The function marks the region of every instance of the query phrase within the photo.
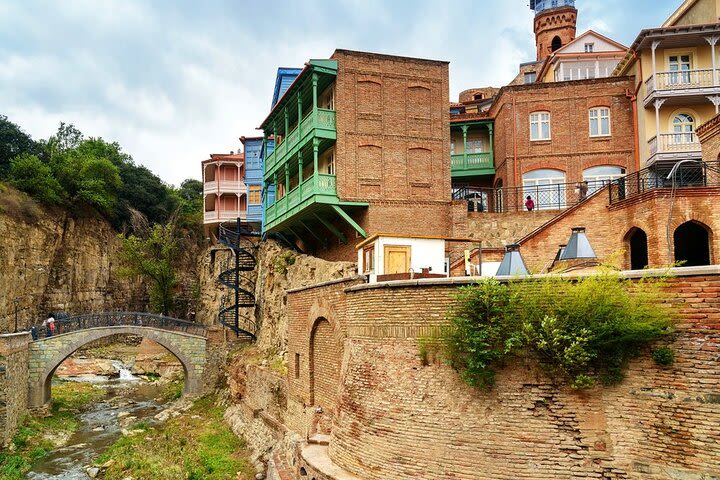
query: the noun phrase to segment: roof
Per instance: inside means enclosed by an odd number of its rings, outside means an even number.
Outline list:
[[[698,0],[685,0],[678,8],[662,25],[662,27],[666,27],[675,25],[678,20],[683,17],[692,6],[697,3]]]
[[[455,242],[477,242],[477,239],[461,237],[450,237],[434,236],[393,233],[378,233],[371,236],[357,244],[355,248],[359,249],[373,242],[381,237],[392,238],[426,239],[429,240],[441,240]]]
[[[280,96],[280,92],[282,85],[282,81],[283,77],[297,77],[302,70],[301,68],[279,67],[277,73],[272,102],[273,107],[278,101]]]
[[[649,48],[654,40],[661,39],[666,39],[669,37],[673,37],[682,39],[683,36],[697,36],[720,33],[720,23],[713,23],[711,24],[705,24],[682,26],[675,26],[645,29],[641,30],[637,37],[630,47],[626,54],[614,71],[612,75],[625,75],[637,58],[637,52]],[[664,45],[667,48],[673,48],[665,40]],[[702,43],[707,43],[701,37]]]
[[[337,61],[329,59],[310,59],[288,87],[281,97],[275,102],[271,110],[258,128],[263,129],[270,117],[273,116],[274,112],[279,109],[280,105],[283,104],[288,94],[299,81],[312,69],[317,66],[322,68],[337,69]]]
[[[388,54],[371,52],[367,52],[344,49],[336,49],[331,57],[334,57],[336,53],[343,54],[387,59],[392,60],[396,60],[418,62],[445,65],[449,64],[449,61],[426,59],[421,58]]]
[[[220,161],[237,162],[244,162],[245,157],[243,152],[232,154],[210,154],[210,158],[202,161],[201,163],[216,162]]]
[[[627,47],[607,37],[592,30],[588,30],[551,54],[545,59],[543,64],[537,75],[537,80],[542,81],[550,65],[561,58],[582,57],[595,58],[601,56],[618,55],[627,51]],[[616,47],[619,50],[613,51],[583,52],[572,52],[566,53],[565,50],[575,43],[579,42],[589,36],[594,36]]]

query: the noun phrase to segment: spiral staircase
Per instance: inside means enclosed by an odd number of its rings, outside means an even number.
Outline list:
[[[238,222],[220,225],[218,241],[234,253],[224,261],[218,281],[230,290],[222,299],[218,317],[219,323],[233,331],[237,337],[244,337],[252,341],[256,339],[257,330],[258,326],[253,315],[241,315],[241,310],[256,306],[254,272],[257,263],[254,253],[257,247],[252,238],[258,236],[249,225]]]

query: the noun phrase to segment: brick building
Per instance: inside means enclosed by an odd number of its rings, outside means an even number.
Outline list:
[[[277,188],[276,200],[265,204],[265,232],[278,233],[296,242],[303,249],[329,259],[352,259],[355,255],[353,244],[370,233],[397,232],[446,236],[451,234],[450,209],[450,184],[448,106],[448,63],[444,62],[342,50],[337,50],[329,60],[310,60],[261,125],[266,138],[275,138],[275,150],[265,158],[264,189]]]

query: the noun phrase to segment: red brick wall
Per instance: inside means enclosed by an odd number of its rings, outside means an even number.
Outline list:
[[[633,89],[632,78],[623,77],[505,87],[489,113],[495,117],[495,130],[494,153],[497,175],[505,187],[522,185],[522,173],[541,168],[552,168],[566,171],[566,182],[581,182],[583,169],[600,165],[615,165],[625,168],[627,172],[634,170],[634,146],[632,112],[631,102],[625,95],[626,89]],[[595,138],[589,137],[589,108],[606,105],[611,111],[611,136]],[[536,111],[550,111],[551,141],[530,141],[530,114]],[[517,161],[515,161],[515,148],[517,152]]]
[[[448,63],[339,50],[331,57],[339,61],[336,88],[337,132],[336,154],[338,196],[345,201],[371,202],[365,213],[355,213],[354,217],[370,236],[375,233],[418,233],[443,236],[450,235],[450,160],[449,119],[447,113],[449,98]],[[342,253],[318,252],[324,258],[342,258],[352,260],[355,252],[349,248],[333,246]]]
[[[341,347],[334,335],[333,328],[326,319],[320,318],[315,323],[311,335],[309,358],[310,362],[311,396],[311,404],[316,405],[330,411],[334,408],[339,383],[340,363],[340,357]]]
[[[626,237],[633,227],[641,228],[647,234],[649,263],[651,267],[665,266],[674,262],[672,239],[674,230],[684,222],[692,220],[702,223],[710,229],[710,263],[716,263],[720,245],[719,236],[712,233],[720,230],[720,211],[717,205],[720,188],[703,188],[677,190],[671,216],[669,217],[671,203],[669,190],[653,190],[644,194],[609,207],[607,190],[603,190],[581,205],[567,211],[559,216],[550,224],[521,241],[521,252],[530,271],[538,272],[554,258],[559,244],[566,244],[573,226],[584,226],[590,243],[600,259],[624,268],[629,268],[629,248]],[[669,256],[666,229],[670,217],[670,254]]]
[[[518,359],[499,374],[496,388],[488,393],[465,386],[454,371],[439,362],[421,365],[416,339],[442,323],[456,285],[367,288],[342,294],[333,286],[291,293],[289,303],[298,309],[300,300],[331,298],[346,311],[342,385],[329,453],[334,462],[364,479],[482,479],[641,478],[645,479],[694,478],[720,470],[720,358],[720,274],[673,278],[669,290],[680,296],[678,334],[673,346],[678,356],[672,368],[660,368],[645,355],[630,364],[627,378],[620,385],[579,393],[551,384],[532,360]],[[338,301],[345,294],[348,301]]]
[[[534,30],[536,37],[537,61],[543,60],[552,53],[551,47],[553,38],[557,35],[561,40],[561,46],[565,46],[575,38],[576,30],[577,10],[573,8],[562,8],[543,13],[536,16],[534,20]]]

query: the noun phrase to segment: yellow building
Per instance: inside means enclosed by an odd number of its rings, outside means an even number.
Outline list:
[[[701,159],[701,148],[695,132],[696,127],[709,120],[717,114],[720,103],[720,67],[716,55],[717,44],[720,39],[720,0],[686,0],[660,28],[643,29],[613,73],[617,75],[634,75],[637,81],[635,91],[628,93],[634,96],[637,139],[637,167],[655,166],[659,173],[667,171],[678,161],[687,159],[696,160]]]

